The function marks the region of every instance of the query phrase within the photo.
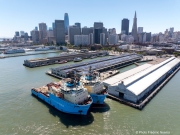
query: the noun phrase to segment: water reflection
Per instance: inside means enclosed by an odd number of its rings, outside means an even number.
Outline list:
[[[49,109],[49,113],[55,117],[58,117],[61,123],[62,123],[68,128],[70,126],[83,126],[91,124],[94,120],[94,119],[93,115],[89,112],[88,113],[86,116],[81,115],[77,115],[64,113],[56,109],[40,99],[33,95],[31,95],[35,98],[40,102],[47,106]]]
[[[106,112],[110,110],[110,106],[106,103],[104,101],[104,104],[100,105],[102,104],[92,104],[89,111],[95,113],[101,113]]]

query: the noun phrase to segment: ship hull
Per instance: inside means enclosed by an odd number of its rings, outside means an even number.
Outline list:
[[[94,104],[104,104],[104,101],[107,95],[108,94],[102,94],[98,95],[98,94],[91,93],[90,96],[92,97],[93,103]]]
[[[45,96],[45,95],[39,92],[37,92],[32,89],[31,91],[33,95],[34,95],[38,98],[42,100],[48,104],[52,106],[58,110],[62,112],[72,114],[83,115],[87,115],[87,113],[92,103],[92,102],[86,105],[80,105],[74,104],[70,102],[63,99],[57,97],[51,94],[48,95],[50,96]]]

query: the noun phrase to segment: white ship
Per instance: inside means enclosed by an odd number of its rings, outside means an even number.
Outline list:
[[[36,48],[35,51],[45,51],[50,50],[49,47],[38,47],[40,48]]]
[[[93,100],[93,103],[96,104],[103,104],[105,99],[107,95],[108,94],[106,89],[104,87],[103,82],[100,81],[99,77],[99,73],[95,71],[93,71],[92,72],[91,67],[90,65],[89,72],[85,74],[81,77],[81,81],[82,81],[85,88],[87,88],[88,91]]]
[[[25,50],[21,48],[16,48],[18,49],[8,49],[4,51],[4,54],[8,54],[21,53],[25,53]]]

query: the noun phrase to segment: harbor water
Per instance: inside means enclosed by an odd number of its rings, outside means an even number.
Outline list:
[[[180,71],[175,75],[151,101],[142,111],[130,107],[107,98],[103,106],[92,106],[87,116],[81,116],[66,114],[56,110],[52,107],[48,105],[31,95],[31,88],[42,86],[50,82],[58,81],[58,79],[49,76],[44,73],[52,67],[59,67],[59,64],[35,68],[28,68],[23,66],[24,60],[29,59],[49,57],[59,55],[56,53],[48,53],[50,54],[28,55],[30,56],[15,57],[4,59],[0,59],[0,135],[23,135],[27,134],[30,135],[67,135],[71,134],[78,135],[92,135],[96,134],[107,135],[122,135],[147,134],[151,132],[158,133],[175,135],[179,135],[180,131],[179,124],[180,126],[180,114],[179,116],[180,108],[180,82],[179,84],[180,76]],[[130,66],[120,69],[120,73],[135,67],[135,65],[130,65]]]

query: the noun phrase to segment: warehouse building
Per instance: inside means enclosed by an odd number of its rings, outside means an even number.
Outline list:
[[[124,78],[120,80],[121,79],[118,80],[116,76],[116,78],[112,77],[111,79],[112,81],[108,83],[108,80],[105,80],[104,83],[108,88],[108,93],[111,95],[130,101],[134,103],[138,103],[142,101],[143,98],[147,96],[164,80],[180,65],[180,60],[176,58],[172,57],[158,64],[150,66],[146,68],[141,66],[135,69],[133,69],[137,72],[133,74],[133,70],[132,70],[128,71],[127,72],[129,75],[129,77]],[[143,70],[138,72],[138,68]],[[127,73],[125,72],[122,74],[126,74]],[[119,77],[121,75],[120,73]]]

